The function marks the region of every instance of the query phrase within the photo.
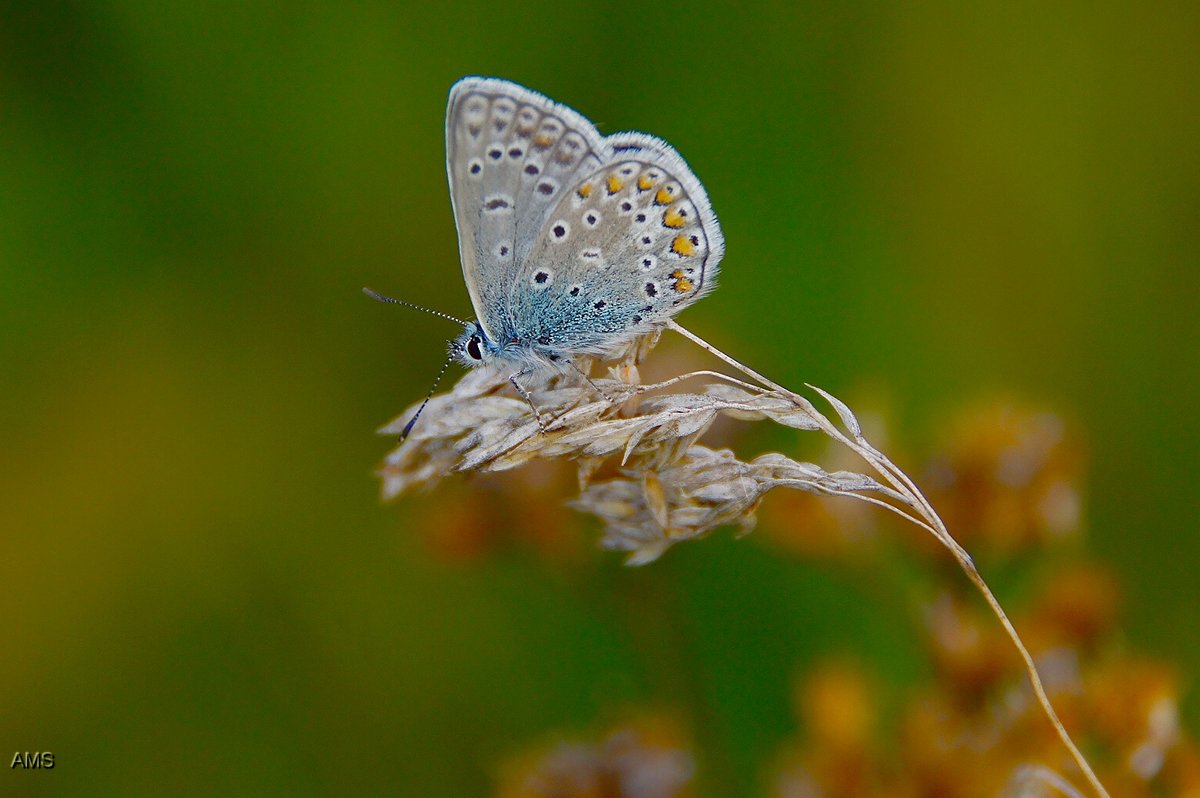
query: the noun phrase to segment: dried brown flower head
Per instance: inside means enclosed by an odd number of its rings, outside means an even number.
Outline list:
[[[1032,409],[1011,401],[992,401],[958,414],[945,424],[945,440],[926,473],[929,492],[949,526],[957,531],[959,540],[1002,553],[1014,553],[1077,533],[1081,520],[1082,449],[1062,419],[1052,413]]]
[[[796,717],[804,733],[781,750],[772,782],[779,798],[806,796],[937,795],[952,798],[976,796],[1023,798],[1083,795],[1065,776],[1074,774],[1028,685],[1015,681],[999,660],[1011,658],[1011,650],[993,625],[949,587],[930,603],[922,628],[936,676],[932,683],[902,699],[884,695],[856,662],[842,658],[815,663],[798,679]],[[1066,562],[1044,574],[1019,621],[1028,630],[1047,688],[1071,724],[1083,730],[1091,749],[1103,763],[1103,780],[1121,796],[1196,795],[1200,789],[1200,750],[1180,722],[1180,678],[1167,664],[1124,654],[1113,618],[1116,612],[1115,581],[1105,570],[1080,562]],[[899,704],[896,744],[877,744],[894,736],[883,719],[889,705]],[[1065,592],[1079,587],[1080,608],[1067,607]]]
[[[579,742],[561,742],[545,749],[531,751],[510,763],[503,776],[498,798],[689,798],[695,766],[693,757],[686,742],[669,720],[658,717],[646,717],[608,732],[599,743]]]

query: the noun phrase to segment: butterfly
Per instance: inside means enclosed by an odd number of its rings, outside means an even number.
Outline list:
[[[515,370],[510,380],[528,401],[528,396],[516,378],[545,367],[561,367],[577,356],[609,356],[658,326],[712,290],[725,244],[705,189],[680,155],[665,141],[641,132],[622,132],[603,137],[583,115],[523,86],[499,78],[465,77],[451,88],[446,117],[447,171],[464,278],[476,317],[450,345],[450,356],[469,366],[509,363]]]
[[[544,366],[574,355],[609,355],[698,299],[712,288],[724,247],[721,231],[703,187],[679,154],[665,141],[643,133],[625,132],[603,137],[582,114],[505,79],[467,77],[452,86],[446,118],[447,168],[464,278],[478,320],[452,344],[452,349],[467,366],[506,361],[523,368]]]

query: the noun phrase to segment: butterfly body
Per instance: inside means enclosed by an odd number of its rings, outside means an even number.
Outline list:
[[[649,332],[712,289],[723,250],[721,231],[701,184],[675,150],[659,139],[642,133],[620,133],[604,137],[580,114],[535,92],[503,79],[468,77],[452,87],[447,114],[447,168],[465,280],[477,317],[451,345],[452,352],[468,366],[507,361],[522,371],[554,365],[577,355],[611,355],[635,338]]]

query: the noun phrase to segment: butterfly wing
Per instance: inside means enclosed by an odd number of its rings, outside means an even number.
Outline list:
[[[601,140],[602,164],[568,186],[545,216],[545,226],[517,270],[508,298],[514,317],[524,322],[518,334],[549,354],[606,354],[665,321],[712,289],[724,248],[722,233],[702,185],[679,154],[661,139],[638,133],[619,133]]]
[[[576,112],[522,86],[500,79],[470,77],[460,80],[451,90],[447,113],[447,168],[465,282],[480,324],[493,341],[509,341],[518,323],[509,293],[552,209],[579,183],[580,176],[598,169],[606,152],[604,141],[590,122]]]

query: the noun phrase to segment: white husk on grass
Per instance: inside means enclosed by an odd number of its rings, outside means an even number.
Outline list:
[[[657,342],[657,334],[635,343],[607,376],[585,379],[592,363],[576,360],[576,370],[545,374],[541,382],[524,385],[541,416],[540,424],[526,400],[499,393],[509,386],[509,371],[481,368],[469,372],[447,393],[433,396],[409,436],[387,456],[380,470],[383,497],[388,500],[416,487],[428,487],[450,473],[503,471],[537,458],[574,460],[578,467],[580,494],[569,505],[599,518],[604,526],[603,547],[627,552],[629,564],[650,563],[676,542],[701,537],[721,525],[735,525],[743,534],[754,528],[756,507],[767,492],[778,487],[857,499],[886,509],[930,532],[949,550],[995,614],[1021,656],[1036,697],[1096,795],[1108,795],[1062,725],[1048,699],[1032,657],[966,551],[955,540],[912,480],[864,437],[855,415],[843,402],[818,388],[807,386],[832,407],[840,427],[807,400],[758,374],[673,322],[666,325],[754,380],[758,385],[712,371],[698,371],[655,384],[641,385],[637,364]],[[841,470],[834,472],[772,452],[744,462],[728,449],[714,450],[697,442],[720,415],[746,421],[768,420],[800,430],[819,431],[858,454],[873,474]],[[379,431],[399,436],[416,410],[414,406]]]

